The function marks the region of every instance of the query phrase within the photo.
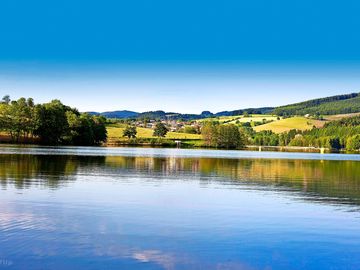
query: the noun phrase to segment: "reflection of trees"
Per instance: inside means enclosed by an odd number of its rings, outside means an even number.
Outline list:
[[[106,164],[113,167],[134,170],[138,172],[168,175],[179,175],[192,173],[196,173],[202,176],[209,176],[213,175],[224,178],[222,179],[217,178],[216,181],[227,180],[247,182],[251,182],[257,185],[269,185],[296,191],[302,191],[309,195],[344,199],[349,199],[353,202],[360,203],[360,167],[358,162],[354,161],[291,160],[277,159],[227,159],[205,158],[174,158],[122,157],[106,157]]]
[[[5,187],[10,181],[14,184],[16,188],[28,188],[34,185],[42,185],[51,188],[56,188],[60,186],[62,182],[75,180],[75,175],[80,167],[91,166],[97,163],[103,164],[105,157],[83,157],[79,158],[75,156],[45,155],[8,155],[0,155],[0,184]]]
[[[67,181],[75,181],[77,173],[95,174],[105,174],[115,178],[119,175],[132,177],[134,174],[155,176],[160,180],[165,178],[188,179],[192,177],[198,177],[203,184],[207,181],[227,181],[251,183],[257,186],[274,187],[291,191],[303,192],[305,196],[317,197],[322,200],[337,200],[344,202],[360,204],[360,169],[359,162],[353,161],[290,160],[278,159],[228,159],[206,158],[176,158],[172,157],[162,158],[145,157],[87,156],[25,155],[0,155],[0,184],[4,186],[11,182],[18,188],[27,188],[34,185],[39,185],[51,188],[57,188]]]

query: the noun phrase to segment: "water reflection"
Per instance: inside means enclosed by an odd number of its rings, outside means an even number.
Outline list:
[[[111,175],[115,178],[121,176],[124,180],[126,175],[134,175],[138,174],[157,177],[159,182],[164,178],[181,180],[183,176],[199,177],[200,185],[213,181],[226,185],[227,183],[236,184],[252,183],[259,188],[301,192],[313,200],[327,200],[335,203],[360,204],[360,168],[358,161],[313,160],[259,159],[234,159],[212,158],[137,157],[103,156],[65,156],[56,155],[52,156],[38,155],[0,155],[0,183],[4,189],[10,183],[19,189],[25,189],[35,185],[55,189],[76,180],[79,175],[86,174]]]
[[[18,155],[0,155],[0,183],[4,189],[9,182],[14,184],[16,188],[20,189],[29,188],[35,185],[39,185],[50,188],[58,188],[66,182],[76,180],[76,175],[81,167],[83,168],[87,166],[91,167],[99,164],[104,164],[105,157],[85,157],[77,158],[70,156],[21,155]]]
[[[0,157],[0,240],[0,269],[217,269],[357,269],[360,262],[360,222],[358,209],[360,204],[360,168],[357,161],[312,160],[296,159],[244,159],[207,157],[141,156],[106,156],[3,154]]]

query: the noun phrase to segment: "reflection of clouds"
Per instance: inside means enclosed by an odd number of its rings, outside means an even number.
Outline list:
[[[215,269],[218,270],[255,270],[258,268],[251,267],[251,266],[240,263],[234,262],[228,262],[226,263],[219,263],[217,264]],[[271,270],[271,268],[267,267],[263,269],[266,270]]]
[[[40,213],[29,207],[21,208],[14,207],[3,203],[0,207],[0,236],[6,245],[6,249],[13,253],[15,249],[19,256],[25,255],[37,258],[59,258],[65,256],[71,261],[76,258],[86,258],[98,260],[109,259],[120,263],[125,260],[132,260],[139,264],[153,264],[162,269],[171,270],[179,268],[188,269],[203,269],[226,270],[240,269],[241,270],[255,270],[244,264],[232,262],[233,263],[226,263],[210,262],[205,259],[197,257],[196,254],[190,254],[185,251],[169,251],[161,249],[161,238],[154,242],[143,242],[151,248],[142,248],[138,238],[133,239],[125,234],[119,234],[121,227],[116,228],[103,219],[98,219],[92,224],[87,224],[87,219],[81,218],[73,218],[67,215],[63,216],[58,214],[54,215],[48,212]],[[57,213],[59,209],[50,209]],[[126,243],[129,239],[131,242]]]
[[[162,251],[158,250],[145,250],[141,251],[138,251],[133,253],[133,258],[141,262],[145,263],[149,262],[153,262],[160,265],[165,269],[169,270],[175,268],[175,259],[176,259],[174,255],[163,253]]]
[[[176,264],[187,265],[191,261],[184,256],[180,257],[175,255],[171,253],[167,253],[157,249],[147,250],[143,250],[140,248],[134,248],[122,246],[120,244],[112,243],[111,245],[107,244],[102,246],[98,244],[94,249],[94,255],[104,257],[102,256],[112,257],[116,259],[123,259],[130,258],[135,260],[141,263],[154,263],[160,266],[164,269],[168,270],[175,269]]]
[[[6,232],[12,230],[19,230],[23,231],[36,229],[37,230],[54,230],[55,226],[51,220],[47,217],[36,214],[29,212],[20,212],[12,211],[4,204],[2,204],[0,210],[0,228],[2,232]]]

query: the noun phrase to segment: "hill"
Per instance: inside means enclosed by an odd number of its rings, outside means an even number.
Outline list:
[[[355,113],[360,112],[360,93],[353,93],[351,94],[339,95],[311,100],[293,104],[278,107],[273,110],[273,113],[280,116],[303,115],[308,114],[317,115],[315,114],[324,115],[329,115],[342,114]]]
[[[129,118],[136,118],[139,114],[139,113],[132,111],[125,110],[122,110],[118,111],[111,111],[99,113],[100,112],[87,112],[88,114],[93,115],[101,115],[106,117],[107,118],[116,118],[120,119]]]
[[[252,108],[242,109],[230,111],[224,111],[216,113],[214,116],[218,117],[221,116],[232,116],[243,115],[244,113],[253,114],[267,114],[271,113],[274,109],[274,107],[261,107],[259,108]]]
[[[102,113],[91,111],[86,113],[93,115],[100,115],[104,116],[108,118],[119,118],[117,119],[133,118],[144,119],[144,118],[164,120],[166,119],[177,120],[186,120],[184,121],[192,120],[196,120],[206,118],[220,117],[229,116],[236,116],[241,115],[245,113],[252,114],[265,114],[272,111],[275,108],[271,107],[265,107],[261,108],[252,108],[244,109],[229,111],[224,111],[216,113],[213,113],[209,111],[204,111],[200,114],[185,114],[173,112],[166,112],[161,110],[153,111],[148,111],[140,113],[126,110],[116,111],[102,112]]]
[[[287,132],[293,129],[302,130],[309,130],[313,128],[313,126],[320,128],[321,127],[327,122],[325,121],[316,120],[312,119],[308,119],[304,117],[290,117],[292,118],[287,118],[272,122],[254,127],[254,130],[258,132],[261,131],[267,130],[271,130],[272,132],[277,133]]]
[[[135,118],[142,119],[147,118],[151,119],[172,120],[197,120],[207,118],[226,117],[237,116],[246,114],[257,115],[267,115],[290,116],[303,116],[307,114],[314,115],[334,115],[343,114],[360,113],[360,93],[353,93],[351,94],[346,94],[310,100],[298,103],[281,106],[275,108],[273,107],[248,108],[229,111],[223,111],[215,113],[208,111],[204,111],[200,114],[186,114],[174,112],[167,112],[159,110],[155,111],[149,111],[140,113],[132,111],[125,110],[102,112],[104,113],[92,112],[88,112],[89,114],[96,115],[102,115],[108,118],[117,118],[121,119],[128,118]]]

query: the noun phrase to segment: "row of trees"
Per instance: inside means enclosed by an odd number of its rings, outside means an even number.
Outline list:
[[[54,100],[48,103],[40,104],[35,104],[32,98],[21,98],[17,100],[11,100],[9,96],[5,96],[0,103],[0,130],[9,134],[13,142],[19,142],[20,138],[26,140],[30,138],[34,138],[38,139],[40,143],[47,145],[57,145],[61,144],[76,145],[95,145],[106,141],[107,137],[106,126],[105,128],[106,119],[101,116],[91,116],[87,114],[80,113],[75,109],[63,104],[58,100]]]

